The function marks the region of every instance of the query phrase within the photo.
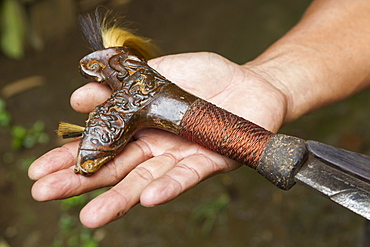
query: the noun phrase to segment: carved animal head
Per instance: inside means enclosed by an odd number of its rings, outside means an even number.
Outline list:
[[[75,168],[76,173],[80,173],[84,175],[91,175],[97,171],[101,166],[110,160],[124,148],[136,130],[145,127],[160,127],[162,123],[153,113],[158,114],[158,107],[154,103],[151,107],[149,105],[164,98],[159,96],[165,87],[172,84],[150,67],[143,61],[133,55],[128,55],[124,53],[115,54],[114,51],[121,51],[121,48],[107,48],[109,49],[96,51],[83,59],[82,65],[87,64],[92,64],[98,61],[101,65],[101,71],[87,72],[100,78],[114,89],[111,97],[104,103],[96,107],[94,111],[90,113],[85,129],[80,142],[77,164]],[[100,58],[101,57],[106,58],[98,60],[94,57]],[[107,54],[114,54],[111,58]]]
[[[89,79],[109,85],[112,90],[112,96],[102,104],[98,106],[89,115],[85,128],[68,124],[60,124],[58,135],[67,138],[81,136],[75,168],[75,172],[87,176],[94,174],[100,167],[115,157],[126,145],[137,131],[143,128],[160,128],[178,134],[181,120],[191,102],[194,102],[197,98],[185,92],[173,84],[153,69],[148,66],[146,60],[154,56],[151,50],[152,46],[147,39],[133,35],[115,25],[108,27],[106,19],[96,14],[95,18],[91,16],[84,17],[81,21],[86,38],[95,51],[80,60],[80,70],[82,75]]]
[[[152,70],[147,64],[145,59],[140,58],[133,53],[130,48],[126,47],[114,47],[100,50],[99,50],[89,54],[80,60],[80,71],[83,76],[87,78],[101,83],[105,83],[109,85],[113,92],[121,87],[122,87],[123,82],[127,77],[131,76],[139,70]],[[159,77],[163,77],[153,70],[153,72]]]
[[[111,12],[106,12],[103,16],[97,9],[94,15],[79,16],[80,23],[85,39],[96,52],[89,54],[80,61],[80,72],[87,78],[99,82],[109,82],[108,84],[112,90],[116,90],[128,74],[127,69],[131,67],[124,62],[128,61],[136,61],[142,64],[146,62],[147,60],[156,56],[155,54],[158,49],[153,45],[149,39],[136,35],[130,29],[120,27],[121,18],[117,16],[112,16]],[[130,71],[131,76],[135,71]]]
[[[122,85],[122,81],[127,77],[129,73],[118,58],[122,57],[126,57],[133,53],[129,49],[124,47],[118,48],[115,47],[97,51],[90,54],[81,59],[79,68],[82,75],[88,79],[102,83],[107,83],[113,91],[120,87]]]
[[[113,96],[106,103],[97,107],[89,116],[85,130],[80,141],[79,149],[75,168],[75,172],[88,176],[93,174],[104,164],[113,158],[117,153],[121,146],[125,145],[128,141],[122,139],[124,133],[126,128],[125,116],[119,114],[119,106]]]
[[[156,116],[151,115],[151,108],[147,104],[155,100],[155,96],[161,93],[161,90],[171,83],[147,65],[146,60],[154,56],[151,50],[153,46],[144,38],[136,36],[127,31],[116,26],[108,27],[106,18],[94,17],[88,16],[80,20],[87,40],[96,51],[89,54],[80,60],[80,71],[86,78],[109,85],[113,92],[111,97],[105,102],[97,107],[90,114],[80,142],[75,172],[88,176],[94,174],[102,165],[106,163],[122,150],[136,131],[143,127],[151,127],[162,126],[162,122],[156,120]],[[66,132],[65,136],[73,136]]]
[[[127,95],[123,92],[120,92],[121,98],[114,92],[124,87],[124,80],[133,75],[137,70],[138,65],[146,65],[145,60],[154,57],[154,47],[149,40],[135,35],[126,29],[119,28],[116,21],[108,21],[109,12],[103,17],[97,10],[95,15],[87,15],[80,18],[80,24],[86,40],[91,46],[96,51],[86,56],[80,60],[80,71],[83,76],[94,81],[108,84],[114,93],[111,98],[101,105],[96,108],[90,115],[82,134],[75,172],[88,176],[93,174],[104,164],[114,157],[120,148],[126,144],[128,140],[122,140],[123,132],[127,131],[127,123],[132,115],[125,109],[132,100],[132,96]],[[76,133],[68,133],[68,130],[64,130],[62,134],[67,137],[72,136],[76,136]],[[130,138],[130,134],[124,134]],[[111,18],[111,20],[115,20],[118,18]]]

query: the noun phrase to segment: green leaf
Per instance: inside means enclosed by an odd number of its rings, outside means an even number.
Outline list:
[[[16,125],[12,126],[11,133],[13,138],[12,143],[13,150],[14,149],[19,149],[23,147],[27,148],[31,148],[35,146],[37,144],[44,144],[48,142],[49,138],[47,134],[43,131],[44,129],[44,123],[41,121],[36,121],[30,129],[27,129],[21,126]]]
[[[87,194],[80,194],[82,195],[72,197],[70,198],[65,199],[62,201],[61,202],[61,209],[65,211],[67,210],[74,209],[80,209],[87,203],[88,199],[86,195]]]
[[[5,102],[1,99],[0,100],[0,126],[3,127],[8,127],[10,123],[11,119],[10,113],[6,110],[5,106]]]
[[[15,124],[12,128],[11,133],[13,137],[12,144],[12,148],[15,149],[19,149],[23,147],[23,142],[25,138],[27,135],[27,129],[26,129],[23,127],[16,125]]]
[[[25,25],[26,25],[24,15],[21,6],[18,1],[14,0],[3,0],[0,9],[0,29],[1,31],[0,36],[0,40],[1,50],[8,56],[15,59],[19,59],[23,57],[24,53],[24,49],[25,33],[26,30]]]

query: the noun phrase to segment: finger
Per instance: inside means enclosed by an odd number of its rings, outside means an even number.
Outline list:
[[[42,156],[32,163],[28,170],[28,174],[29,178],[33,180],[37,180],[47,175],[56,171],[70,167],[74,165],[76,158],[77,151],[78,145],[78,140],[66,144],[63,146],[52,150]]]
[[[93,110],[96,106],[104,102],[110,96],[112,92],[111,91],[106,85],[100,84],[96,82],[91,82],[76,90],[71,96],[70,103],[73,109],[79,112],[84,113],[88,113]]]
[[[138,136],[139,140],[129,143],[123,151],[116,156],[113,160],[102,166],[97,173],[90,177],[86,177],[72,173],[76,160],[77,145],[68,144],[66,146],[71,150],[60,148],[53,150],[46,154],[35,162],[30,169],[29,176],[33,179],[39,179],[32,187],[32,195],[36,200],[43,201],[58,199],[74,196],[98,188],[115,184],[134,168],[134,167],[155,155],[160,155],[166,150],[179,145],[178,143],[182,143],[182,139],[169,133],[158,130],[145,130]]]
[[[144,188],[152,181],[165,173],[177,163],[175,156],[164,154],[153,158],[141,164],[129,173],[123,180],[110,190],[97,197],[87,204],[82,210],[80,214],[80,220],[85,227],[94,228],[104,225],[125,215],[127,211],[139,202],[140,195]]]
[[[69,162],[69,166],[59,165],[63,169],[40,178],[39,180],[34,183],[31,193],[35,200],[42,201],[46,201],[56,199],[62,199],[77,195],[102,187],[113,185],[119,181],[136,166],[150,157],[151,157],[150,151],[145,151],[144,148],[137,144],[137,142],[132,142],[113,160],[104,165],[97,173],[90,177],[86,177],[81,175],[75,174],[73,170],[74,166],[75,158],[72,159],[73,165]]]
[[[193,155],[182,160],[171,170],[163,176],[155,180],[147,186],[141,195],[140,199],[141,205],[149,207],[165,203],[173,199],[179,195],[193,187],[208,177],[217,173],[229,171],[236,169],[242,165],[239,163],[204,149],[204,153]]]

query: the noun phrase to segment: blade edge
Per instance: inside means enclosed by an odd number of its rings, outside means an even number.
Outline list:
[[[312,189],[327,197],[333,201],[370,220],[370,184],[355,176],[344,172],[321,161],[310,155],[307,161],[297,174],[296,173],[295,180],[296,182]]]

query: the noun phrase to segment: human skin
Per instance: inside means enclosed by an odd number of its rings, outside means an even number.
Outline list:
[[[370,82],[370,25],[370,2],[366,0],[318,0],[313,2],[299,23],[289,32],[253,61],[240,66],[216,54],[203,52],[165,56],[151,60],[148,64],[183,89],[262,126],[276,133],[282,125],[289,123],[308,113],[324,106],[341,100],[369,86]],[[137,203],[150,207],[167,202],[209,177],[218,173],[232,171],[242,166],[240,164],[172,134],[159,130],[147,129],[135,134],[135,141],[129,143],[123,152],[103,167],[93,177],[86,177],[74,174],[73,167],[75,163],[78,145],[78,141],[74,141],[47,153],[34,162],[29,169],[29,178],[36,180],[31,191],[35,200],[42,201],[66,198],[99,188],[114,185],[111,189],[92,200],[81,210],[80,219],[85,227],[94,228],[101,226],[121,217]],[[110,90],[103,85],[92,82],[75,91],[71,98],[71,105],[76,111],[87,113],[110,96]]]

